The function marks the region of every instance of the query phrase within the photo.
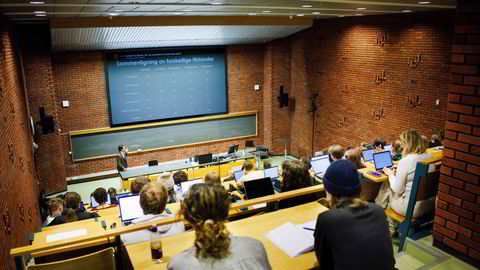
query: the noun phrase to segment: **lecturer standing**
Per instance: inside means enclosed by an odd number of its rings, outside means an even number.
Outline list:
[[[128,170],[127,169],[128,165],[127,158],[128,160],[128,147],[124,146],[125,145],[122,145],[118,146],[119,153],[116,157],[117,165],[117,169],[119,172]]]

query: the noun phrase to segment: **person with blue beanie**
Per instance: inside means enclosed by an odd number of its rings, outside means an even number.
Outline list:
[[[390,270],[395,269],[395,260],[393,254],[393,249],[386,216],[381,206],[363,201],[358,198],[361,188],[358,173],[354,163],[348,160],[337,160],[330,165],[325,173],[323,182],[327,196],[326,200],[330,210],[321,213],[318,217],[314,234],[315,240],[315,250],[320,269],[347,269]]]

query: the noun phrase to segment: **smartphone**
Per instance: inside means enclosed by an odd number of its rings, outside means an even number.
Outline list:
[[[368,171],[368,173],[374,176],[379,177],[381,176],[381,174],[377,172],[373,171]]]

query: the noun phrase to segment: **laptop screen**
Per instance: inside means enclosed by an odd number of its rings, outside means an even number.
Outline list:
[[[375,151],[374,149],[367,149],[369,150],[364,150],[363,153],[364,160],[365,162],[369,162],[373,160],[373,155]]]
[[[392,145],[390,143],[389,145],[385,145],[384,150],[386,151],[390,151],[390,153],[392,149]]]
[[[312,167],[315,173],[316,174],[323,173],[326,171],[330,164],[330,161],[327,154],[326,156],[325,154],[324,158],[315,160],[311,162]]]
[[[185,194],[190,188],[192,186],[195,184],[199,183],[203,183],[205,181],[202,179],[194,179],[196,180],[191,180],[183,182],[181,182],[181,188],[183,193]]]
[[[140,205],[140,195],[131,195],[133,196],[120,197],[119,200],[119,204],[121,220],[124,222],[125,221],[129,221],[140,217],[144,215],[143,210]]]
[[[311,157],[311,160],[312,162],[316,160],[325,159],[323,158],[328,158],[328,155],[321,155],[317,156]]]
[[[393,164],[391,154],[389,151],[384,151],[386,152],[374,153],[373,156],[376,170],[380,170],[386,167],[391,167]]]
[[[244,182],[245,193],[246,193],[248,199],[254,199],[260,197],[271,195],[275,194],[274,193],[273,185],[271,179],[268,177],[264,178],[263,178]]]
[[[279,167],[270,167],[272,168],[265,169],[264,172],[265,177],[270,177],[272,179],[277,178],[279,177],[278,168]]]
[[[91,206],[92,208],[96,208],[100,206],[98,202],[97,202],[93,196],[91,196]],[[107,200],[106,204],[110,205],[111,203],[110,194],[107,194]]]
[[[239,170],[234,172],[235,180],[237,181],[241,179],[244,175],[244,170]]]

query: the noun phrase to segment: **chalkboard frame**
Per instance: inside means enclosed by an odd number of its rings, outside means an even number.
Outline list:
[[[255,134],[218,139],[185,144],[169,146],[138,150],[139,151],[129,151],[129,155],[134,155],[136,154],[169,149],[203,144],[217,142],[246,138],[254,137],[258,136],[258,111],[248,111],[244,112],[239,112],[220,115],[199,117],[184,119],[165,121],[118,127],[109,127],[93,129],[73,131],[69,131],[69,140],[72,162],[87,161],[117,156],[113,154],[77,159],[74,158],[74,151],[72,141],[72,137],[95,134],[102,133],[110,133],[115,132],[157,127],[164,126],[169,126],[177,124],[193,123],[219,119],[224,119],[255,115]]]

